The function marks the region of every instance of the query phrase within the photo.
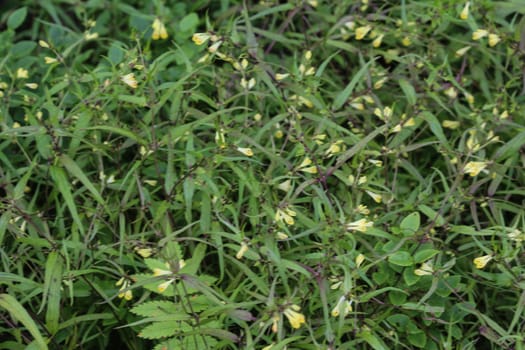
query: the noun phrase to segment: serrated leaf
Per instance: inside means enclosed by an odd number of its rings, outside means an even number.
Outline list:
[[[149,302],[146,302],[142,304],[138,305],[134,307],[130,310],[134,314],[145,317],[152,317],[170,314],[180,312],[180,308],[179,305],[169,301],[153,301]]]
[[[142,338],[149,339],[158,339],[167,337],[172,336],[180,332],[181,332],[181,327],[186,324],[180,321],[166,321],[162,322],[155,322],[141,330],[138,336]]]
[[[23,7],[21,8],[16,10],[8,17],[7,24],[8,28],[14,30],[18,28],[24,21],[27,15],[27,7]]]

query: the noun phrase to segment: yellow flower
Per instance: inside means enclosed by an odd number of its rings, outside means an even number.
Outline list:
[[[297,311],[300,311],[300,307],[296,305],[291,305],[291,306],[287,308],[284,310],[284,314],[288,319],[292,327],[292,328],[296,329],[300,328],[302,324],[306,323],[304,315]]]
[[[343,140],[337,140],[336,142],[332,143],[328,149],[325,153],[326,156],[330,157],[341,152],[341,145],[343,142]]]
[[[279,189],[285,192],[289,192],[292,189],[291,180],[289,179],[281,183],[277,186],[278,188]]]
[[[41,47],[45,48],[49,48],[50,47],[48,43],[47,42],[43,40],[39,40],[38,43]]]
[[[368,158],[368,162],[371,163],[377,167],[382,167],[383,163],[381,160],[369,159]]]
[[[454,99],[457,97],[457,90],[452,86],[445,90],[444,89],[444,94],[448,96],[449,98]]]
[[[248,82],[245,78],[242,78],[240,84],[243,88],[249,90],[251,89],[255,86],[256,82],[255,78],[251,78]]]
[[[307,50],[304,55],[305,60],[307,61],[311,60],[312,56],[312,52],[309,50]]]
[[[352,310],[352,300],[347,300],[345,296],[344,295],[340,297],[338,302],[334,308],[332,309],[331,314],[334,318],[339,316],[341,311],[342,311],[344,316],[347,316]]]
[[[496,34],[489,34],[488,39],[488,43],[490,47],[493,47],[497,45],[501,40],[501,38]]]
[[[432,275],[433,273],[433,268],[431,263],[423,262],[425,263],[422,263],[419,269],[414,270],[414,274],[418,276]]]
[[[273,348],[274,344],[273,343],[269,345],[261,349],[264,350],[271,350]]]
[[[382,201],[382,196],[380,194],[376,194],[376,193],[370,191],[366,191],[367,194],[377,203],[381,203]]]
[[[212,53],[216,53],[218,49],[222,44],[222,41],[218,41],[214,43],[208,48],[208,52]],[[237,63],[236,61],[235,63]]]
[[[157,180],[144,180],[144,183],[151,186],[156,186],[158,182]]]
[[[304,75],[306,76],[310,76],[315,74],[316,69],[314,67],[310,67],[309,69],[305,71]]]
[[[278,208],[275,215],[275,221],[280,222],[284,221],[287,225],[294,225],[295,222],[293,218],[294,217],[296,216],[296,212],[288,208],[283,208],[285,209]]]
[[[372,29],[370,25],[365,25],[367,26],[363,26],[356,28],[355,33],[355,39],[358,40],[362,40],[369,32]]]
[[[464,172],[469,174],[472,178],[478,175],[482,170],[486,168],[487,164],[486,162],[478,162],[472,161],[474,162],[469,162],[465,165]]]
[[[346,229],[349,231],[357,231],[365,233],[369,227],[373,227],[373,223],[372,221],[368,221],[364,218],[359,220],[346,224]]]
[[[99,36],[99,34],[95,32],[96,33],[85,32],[84,35],[85,40],[87,41],[97,39]]]
[[[120,286],[118,297],[122,299],[122,298],[128,301],[132,299],[133,295],[132,296],[132,291],[128,289],[128,288],[130,284],[129,280],[128,280],[123,277],[116,282],[115,286]]]
[[[460,122],[459,121],[445,120],[442,122],[442,126],[445,128],[452,129],[456,129],[460,126]]]
[[[512,232],[508,233],[507,237],[511,240],[518,242],[521,242],[525,240],[525,234],[520,231],[521,230],[515,229]]]
[[[460,19],[464,20],[468,19],[469,13],[470,1],[467,1],[463,9],[460,14]]]
[[[412,42],[411,41],[410,37],[407,36],[402,39],[402,44],[406,47],[410,46]]]
[[[227,144],[225,138],[224,130],[225,129],[221,128],[220,129],[216,131],[215,138],[215,140],[218,146],[222,149],[226,148],[227,146]]]
[[[474,96],[471,94],[470,93],[466,93],[465,96],[465,98],[469,104],[473,104],[475,101]]]
[[[321,145],[324,144],[324,140],[326,139],[327,135],[325,134],[318,134],[313,137],[314,141],[317,145]]]
[[[46,64],[50,64],[58,62],[58,60],[57,59],[52,57],[47,56],[45,57],[44,58]]]
[[[134,73],[130,73],[121,77],[121,81],[125,83],[127,85],[134,89],[138,87],[138,83],[136,79],[135,78]]]
[[[479,40],[484,37],[486,37],[489,33],[487,30],[483,29],[477,29],[477,30],[473,32],[472,36],[472,40],[476,40],[475,41]]]
[[[36,83],[29,83],[25,84],[25,86],[31,89],[36,89],[38,88],[38,84]]]
[[[237,151],[238,151],[249,157],[252,157],[254,154],[252,150],[250,149],[252,148],[247,148],[237,147]]]
[[[260,113],[256,113],[253,117],[255,121],[260,121],[262,119],[262,115]]]
[[[363,111],[365,108],[364,104],[359,102],[354,102],[356,103],[352,103],[349,105],[356,109],[360,111]]]
[[[358,206],[355,210],[356,212],[361,214],[364,215],[369,215],[370,213],[370,211],[366,205],[361,205],[363,204],[359,205]]]
[[[206,33],[196,33],[192,35],[192,40],[196,45],[200,45],[199,46],[203,44],[208,40],[211,38],[210,34]]]
[[[236,255],[236,259],[240,260],[249,249],[248,245],[247,243],[243,241],[241,244],[240,248]]]
[[[378,117],[383,120],[386,120],[392,116],[393,112],[391,108],[387,106],[382,110],[379,108],[375,108],[374,110],[374,114]]]
[[[276,238],[279,240],[285,240],[289,238],[288,235],[280,231],[276,233]]]
[[[379,35],[376,39],[375,37],[374,41],[373,39],[372,46],[375,48],[381,47],[380,46],[382,42],[382,40],[384,36],[384,34]]]
[[[18,68],[16,72],[16,78],[19,79],[27,79],[28,77],[28,70],[27,70],[23,68]]]
[[[488,255],[486,255],[475,258],[473,261],[474,264],[477,269],[483,269],[493,258],[494,257],[490,254]]]
[[[15,129],[20,128],[21,126],[21,124],[17,122],[15,122],[12,124],[12,128]]]
[[[168,38],[168,34],[166,30],[165,25],[157,18],[153,21],[152,26],[153,30],[152,37],[153,40],[166,39]]]
[[[162,283],[157,286],[157,290],[159,293],[163,293],[175,280],[176,279],[170,279]]]
[[[379,90],[377,89],[381,89],[381,88],[388,79],[389,78],[385,77],[383,78],[382,78],[376,82],[374,84],[374,89]]]
[[[285,79],[290,75],[288,74],[282,74],[278,73],[275,75],[275,79],[278,81],[280,81]]]
[[[471,46],[466,46],[460,49],[456,50],[455,55],[457,57],[462,57],[469,49],[470,51]]]
[[[364,261],[365,259],[365,255],[364,255],[360,253],[356,258],[355,261],[356,267],[358,267],[359,268]]]
[[[141,257],[146,258],[150,257],[152,255],[153,251],[151,248],[142,248],[136,247],[135,250]]]

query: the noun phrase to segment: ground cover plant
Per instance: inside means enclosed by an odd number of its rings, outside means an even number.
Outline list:
[[[4,1],[0,6],[0,348],[5,349],[368,349],[521,349],[525,348],[524,164],[525,24],[521,0],[310,1],[54,1]]]

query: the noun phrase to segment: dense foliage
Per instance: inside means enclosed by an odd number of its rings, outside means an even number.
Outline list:
[[[0,349],[268,349],[525,349],[525,278],[523,242],[525,238],[525,109],[525,22],[522,1],[395,0],[191,1],[185,0],[4,1],[0,6]]]

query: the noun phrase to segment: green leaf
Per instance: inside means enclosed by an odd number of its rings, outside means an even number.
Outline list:
[[[411,344],[419,348],[423,348],[425,347],[427,342],[427,338],[424,332],[419,332],[415,333],[410,333],[406,336]]]
[[[416,93],[414,88],[408,81],[404,79],[399,79],[399,84],[405,95],[409,104],[414,105],[415,104],[417,100]]]
[[[137,306],[133,307],[130,311],[135,314],[140,316],[147,317],[154,317],[164,315],[174,314],[181,311],[180,305],[169,301],[152,301],[150,302],[146,302]]]
[[[197,14],[195,13],[189,13],[189,14],[182,18],[179,23],[179,27],[180,31],[185,32],[191,33],[195,32],[199,22],[199,18]]]
[[[420,226],[420,216],[418,212],[414,212],[405,217],[402,221],[400,225],[401,230],[403,235],[408,236],[414,235],[418,230]]]
[[[11,47],[10,52],[11,55],[16,58],[26,56],[30,54],[34,49],[36,47],[36,43],[33,41],[19,41]]]
[[[431,113],[427,111],[423,111],[418,115],[420,116],[427,122],[433,134],[437,137],[441,144],[449,150],[451,149],[447,139],[444,134],[441,125],[436,117]]]
[[[425,249],[417,251],[414,255],[414,263],[420,263],[428,260],[440,252],[440,251],[433,249]]]
[[[121,101],[130,103],[135,104],[141,106],[146,106],[146,98],[143,96],[126,95],[120,94],[122,95],[118,95],[118,99]]]
[[[158,339],[175,335],[176,334],[181,331],[181,325],[184,324],[179,321],[164,321],[160,322],[155,322],[152,324],[147,326],[139,332],[139,337],[147,339]]]
[[[363,339],[372,349],[377,350],[385,350],[390,349],[385,346],[385,345],[375,334],[370,331],[364,331],[362,332],[357,334],[358,337]]]
[[[23,7],[19,9],[18,9],[11,14],[8,18],[7,23],[8,28],[14,30],[18,28],[24,21],[27,15],[27,7]]]
[[[40,332],[35,322],[25,309],[15,298],[8,294],[0,294],[0,307],[3,308],[9,312],[13,318],[20,322],[29,332],[34,338],[39,350],[46,350],[48,349],[46,341]]]
[[[113,42],[110,47],[108,51],[108,58],[113,65],[116,65],[120,63],[124,59],[125,55],[125,50],[122,48],[121,43],[117,42]]]
[[[345,88],[345,89],[338,94],[334,100],[332,107],[333,107],[333,110],[339,110],[346,102],[349,98],[352,93],[358,82],[362,81],[364,76],[368,71],[369,66],[376,60],[372,59],[363,66],[353,77],[349,84]]]
[[[78,229],[81,233],[84,233],[84,226],[78,214],[77,208],[72,194],[72,190],[69,182],[63,168],[55,166],[50,166],[50,174],[56,186],[64,199],[73,219],[77,225]]]
[[[43,300],[47,301],[46,321],[46,325],[49,331],[53,336],[59,329],[60,302],[61,298],[62,276],[63,267],[62,260],[58,252],[54,251],[48,255],[48,257],[45,268],[44,296]],[[44,306],[43,302],[42,306]]]
[[[77,178],[92,194],[94,199],[101,204],[104,204],[104,200],[98,191],[92,183],[86,176],[84,171],[79,167],[75,161],[70,158],[65,154],[60,155],[60,160],[63,166],[67,169],[69,173]]]
[[[439,213],[428,206],[423,204],[422,204],[418,206],[418,209],[431,221],[435,221],[435,226],[438,227],[442,226],[446,223],[445,220],[442,215],[439,214]]]
[[[393,264],[399,266],[408,267],[406,266],[411,266],[414,264],[413,259],[410,253],[405,251],[397,251],[392,254],[388,257],[388,261]]]

